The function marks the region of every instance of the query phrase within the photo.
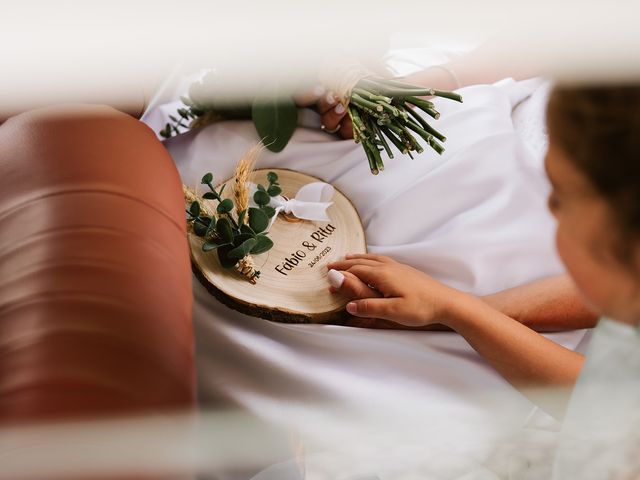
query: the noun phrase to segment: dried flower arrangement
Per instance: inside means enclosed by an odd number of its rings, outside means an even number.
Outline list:
[[[233,199],[221,197],[227,184],[222,185],[218,190],[214,187],[212,173],[205,174],[200,181],[210,189],[199,199],[195,191],[185,186],[183,188],[186,203],[187,223],[189,231],[203,239],[202,248],[204,252],[216,251],[220,264],[225,268],[235,268],[252,283],[256,283],[260,275],[254,264],[253,256],[266,252],[274,246],[266,231],[271,217],[276,213],[269,205],[271,197],[279,195],[281,190],[278,184],[278,176],[273,171],[267,174],[268,186],[258,185],[258,189],[252,197],[257,207],[249,207],[250,190],[248,181],[257,157],[263,146],[252,147],[236,167],[233,183]],[[218,203],[214,211],[204,200]]]

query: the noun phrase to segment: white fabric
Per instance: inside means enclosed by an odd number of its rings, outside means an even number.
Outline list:
[[[386,161],[386,170],[376,177],[371,175],[361,146],[349,141],[338,141],[320,130],[299,128],[281,154],[263,153],[256,166],[288,168],[313,175],[336,186],[351,199],[363,220],[370,251],[381,253],[412,265],[454,287],[477,294],[488,294],[563,271],[553,248],[553,222],[545,208],[547,188],[540,152],[529,148],[513,126],[512,109],[541,88],[542,82],[505,80],[496,84],[462,88],[463,104],[436,98],[441,117],[434,125],[448,138],[445,153],[440,157],[428,147],[414,161],[397,153],[395,159]],[[221,305],[194,279],[194,312],[200,397],[203,404],[237,404],[265,418],[283,419],[293,407],[318,402],[336,402],[342,405],[368,405],[378,396],[381,415],[393,411],[395,400],[408,397],[472,409],[473,392],[488,391],[504,396],[506,404],[521,404],[523,419],[532,406],[487,365],[459,335],[452,333],[377,331],[334,326],[277,324],[242,315]],[[236,160],[258,139],[251,122],[218,123],[167,142],[184,182],[193,185],[209,170],[220,180],[231,176]],[[400,477],[398,470],[376,471],[380,478],[464,478],[450,475],[459,459],[448,463],[441,458],[441,464],[431,462],[430,477]],[[550,338],[574,349],[584,332],[550,334]],[[538,110],[542,111],[544,96],[537,95]],[[486,473],[465,478],[497,478]],[[330,462],[322,461],[323,468],[331,470]],[[338,478],[335,471],[323,478]],[[364,473],[354,468],[351,475]]]
[[[588,480],[611,478],[622,480],[638,479],[640,475],[640,460],[637,455],[640,444],[640,383],[640,336],[638,330],[632,326],[602,318],[595,330],[587,352],[586,361],[573,393],[563,425],[554,470],[554,479],[577,478]]]

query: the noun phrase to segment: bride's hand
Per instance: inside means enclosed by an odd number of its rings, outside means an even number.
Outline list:
[[[327,133],[334,134],[344,139],[353,138],[353,132],[352,123],[344,105],[339,102],[336,96],[333,92],[327,91],[321,86],[317,86],[313,91],[296,97],[296,102],[299,106],[308,107],[315,105],[316,111],[321,115],[321,124]]]

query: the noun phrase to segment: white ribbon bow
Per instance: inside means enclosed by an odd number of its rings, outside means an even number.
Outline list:
[[[287,200],[281,195],[276,196],[271,198],[269,205],[275,209],[276,213],[270,220],[269,229],[280,212],[293,215],[297,218],[308,220],[323,221],[331,220],[326,211],[333,203],[331,200],[334,193],[334,189],[332,185],[322,182],[312,182],[301,187],[294,198]],[[250,205],[256,207],[253,196],[258,186],[250,183]]]

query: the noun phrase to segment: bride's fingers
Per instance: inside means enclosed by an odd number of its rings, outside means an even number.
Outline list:
[[[335,108],[338,103],[338,99],[336,97],[332,92],[329,92],[320,96],[317,103],[317,109],[319,114],[322,115]]]
[[[335,133],[337,133],[336,129],[340,130],[342,126],[341,123],[345,118],[346,114],[346,109],[341,103],[337,103],[334,107],[325,112],[321,117],[321,122],[324,126],[326,130]]]
[[[348,115],[343,118],[343,119],[341,123],[341,127],[339,133],[340,137],[344,138],[345,139],[349,139],[354,137],[353,131],[353,127],[351,119]]]

